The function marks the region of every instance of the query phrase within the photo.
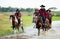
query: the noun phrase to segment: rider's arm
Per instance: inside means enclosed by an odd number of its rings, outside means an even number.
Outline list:
[[[48,15],[46,11],[45,16],[47,19],[47,15]]]
[[[38,14],[40,17],[42,13],[41,14],[41,10],[40,11],[39,9]]]
[[[21,18],[21,14],[20,12],[18,18],[20,19]]]

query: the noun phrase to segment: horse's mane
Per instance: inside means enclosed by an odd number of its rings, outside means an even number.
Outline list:
[[[38,16],[37,20],[38,19],[36,24],[42,23],[41,17],[39,18]]]
[[[10,15],[10,19],[11,17],[14,18],[15,18],[14,15]]]

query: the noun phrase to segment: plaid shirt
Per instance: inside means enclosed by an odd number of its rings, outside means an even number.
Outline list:
[[[19,12],[20,13],[16,13],[13,15],[19,18],[21,18],[21,13]]]

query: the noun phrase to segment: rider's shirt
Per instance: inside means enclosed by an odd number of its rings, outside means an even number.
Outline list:
[[[46,16],[46,12],[44,8],[44,10],[40,9],[38,12],[39,15],[42,16]]]
[[[47,11],[46,14],[46,18],[49,18],[50,12]]]
[[[18,17],[16,18],[21,18],[21,13],[19,12],[20,13],[15,13],[14,16]]]
[[[34,15],[37,16],[38,16],[38,12],[34,12]]]

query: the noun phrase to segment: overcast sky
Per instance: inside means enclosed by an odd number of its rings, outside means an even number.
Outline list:
[[[0,6],[5,7],[11,6],[12,7],[25,8],[40,8],[41,3],[42,4],[46,6],[46,10],[47,9],[50,7],[57,7],[59,9],[56,9],[60,11],[60,0],[0,0]]]

